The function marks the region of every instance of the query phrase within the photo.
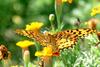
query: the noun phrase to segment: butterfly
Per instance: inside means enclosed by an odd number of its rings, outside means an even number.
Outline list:
[[[30,30],[22,30],[20,29],[16,30],[16,33],[22,35],[29,37],[29,38],[34,39],[38,42],[43,46],[47,46],[49,43],[49,45],[53,45],[54,46],[58,48],[56,49],[60,49],[58,50],[71,47],[76,44],[79,38],[85,38],[83,37],[90,35],[88,34],[96,33],[96,30],[87,28],[83,28],[85,29],[80,29],[66,30],[62,31],[52,35],[53,34],[45,33],[46,34],[40,33],[35,33],[34,31]]]

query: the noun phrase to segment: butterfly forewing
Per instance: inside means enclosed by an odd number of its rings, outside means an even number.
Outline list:
[[[36,33],[34,31],[30,30],[26,31],[28,30],[18,30],[20,29],[16,30],[16,33],[21,35],[26,36],[32,39],[34,39],[38,42],[43,46],[47,46],[48,44],[51,45],[55,44],[55,40],[53,36],[49,34]]]

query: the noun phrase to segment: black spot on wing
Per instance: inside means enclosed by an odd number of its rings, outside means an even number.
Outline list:
[[[81,31],[79,31],[79,36],[81,33]]]
[[[76,34],[76,32],[73,32],[73,34]]]
[[[76,29],[76,31],[79,31],[79,29]]]
[[[69,30],[66,31],[69,32]]]
[[[71,34],[73,31],[74,30],[71,30]]]

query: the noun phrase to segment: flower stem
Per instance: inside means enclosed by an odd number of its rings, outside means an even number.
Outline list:
[[[43,67],[52,67],[52,57],[45,57],[47,56],[41,58],[43,61]]]
[[[23,54],[24,66],[24,67],[28,67],[28,65],[30,61],[30,54],[28,48],[22,50]]]
[[[51,22],[51,26],[52,30],[51,30],[54,34],[55,29],[52,21]]]
[[[62,18],[61,20],[62,15],[61,17],[62,13],[62,0],[55,0],[55,11],[57,20],[57,24],[58,28],[57,32],[61,31],[61,22]]]

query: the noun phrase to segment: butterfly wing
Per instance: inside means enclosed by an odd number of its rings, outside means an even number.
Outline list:
[[[71,30],[70,34],[71,32],[72,34],[78,36],[76,37],[82,38],[89,35],[89,34],[96,33],[96,30],[88,28],[82,28],[84,29],[79,29]]]
[[[26,36],[29,38],[33,39],[40,43],[42,46],[52,45],[56,42],[54,42],[55,40],[53,36],[49,34],[36,33],[34,31],[30,30],[26,31],[28,30],[22,30],[18,29],[17,28],[16,33],[21,35]]]
[[[63,32],[58,32],[60,33],[56,34],[56,44],[58,47],[58,49],[62,49],[72,47],[77,41],[78,36],[77,38],[75,34],[74,36],[72,33],[64,31],[61,31]],[[67,29],[67,31],[68,31],[68,30]]]
[[[82,38],[90,34],[95,33],[96,33],[96,30],[91,29],[87,28],[89,29],[81,29],[67,30],[63,31],[56,34],[56,44],[60,50],[61,49],[68,48],[73,46],[74,44],[75,46],[76,41],[77,43],[78,38]]]

